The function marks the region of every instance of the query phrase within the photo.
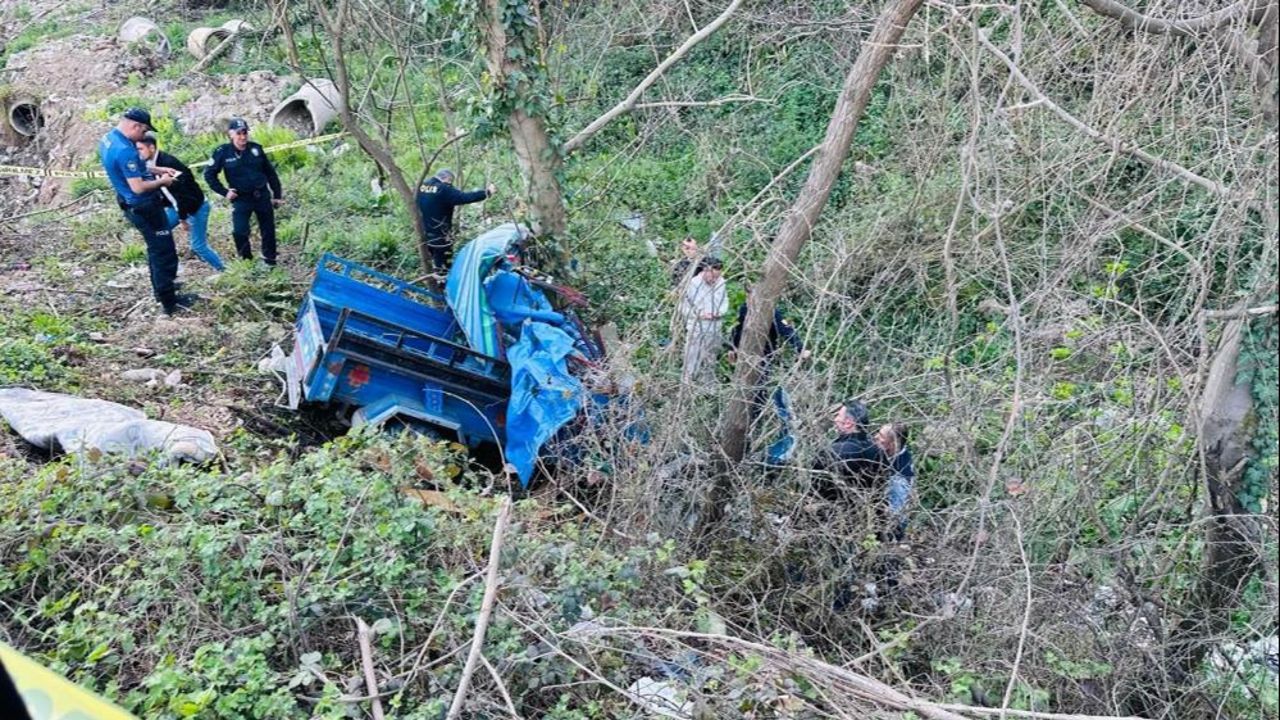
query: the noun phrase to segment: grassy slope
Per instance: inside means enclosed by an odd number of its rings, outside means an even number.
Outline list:
[[[304,432],[305,426],[261,410],[271,383],[251,380],[256,353],[283,336],[294,298],[319,252],[333,251],[411,278],[417,263],[396,201],[369,193],[370,164],[357,152],[332,153],[332,147],[281,163],[293,205],[282,217],[281,234],[292,280],[238,270],[208,290],[217,300],[189,327],[153,332],[103,310],[99,296],[53,309],[17,308],[4,319],[3,380],[91,393],[178,415],[215,401],[259,420],[225,438],[226,463],[210,470],[151,467],[137,474],[115,461],[56,461],[38,469],[9,450],[1,539],[0,597],[13,611],[9,636],[57,668],[149,716],[342,717],[334,697],[357,671],[348,616],[387,621],[377,652],[389,675],[403,679],[419,657],[434,658],[463,644],[480,588],[451,592],[483,562],[490,503],[466,490],[450,490],[461,512],[421,511],[397,491],[404,484],[440,483],[463,467],[451,449],[410,440],[345,440],[314,451],[259,433],[265,420]],[[820,360],[779,374],[792,390],[809,445],[818,445],[827,402],[856,392],[874,399],[878,417],[904,418],[920,428],[922,486],[917,538],[943,566],[903,591],[905,608],[925,615],[963,569],[994,449],[1002,440],[1015,375],[1024,401],[994,490],[993,545],[1017,546],[1012,517],[1019,517],[1044,606],[1069,614],[1125,566],[1148,591],[1177,597],[1199,557],[1185,510],[1198,493],[1194,478],[1183,473],[1193,445],[1183,418],[1185,377],[1125,307],[1139,307],[1180,343],[1188,309],[1180,256],[1137,232],[1097,233],[1095,210],[1073,188],[1122,208],[1151,192],[1137,209],[1161,235],[1195,244],[1212,225],[1212,205],[1129,164],[1109,162],[1044,117],[1026,119],[1010,136],[980,135],[977,145],[986,178],[999,176],[1014,204],[1002,220],[1003,254],[986,219],[965,209],[958,220],[956,325],[950,323],[941,252],[955,208],[968,125],[969,77],[939,39],[930,58],[907,52],[890,71],[859,129],[851,170],[841,179],[788,303]],[[732,30],[701,47],[667,79],[669,96],[706,99],[738,90],[737,71],[750,66],[766,103],[628,117],[610,127],[565,168],[575,244],[588,270],[587,290],[634,344],[647,411],[700,448],[710,440],[715,408],[672,403],[675,362],[660,346],[669,318],[663,265],[645,252],[645,238],[668,252],[686,231],[704,237],[820,136],[850,43],[841,34],[789,45],[756,25]],[[805,626],[832,657],[860,652],[861,631],[827,612],[827,586],[808,583],[809,598],[777,600],[769,591],[793,582],[746,544],[728,546],[709,566],[662,542],[615,542],[591,523],[558,522],[546,497],[522,508],[509,562],[511,614],[499,616],[488,646],[518,702],[567,718],[625,711],[616,696],[593,687],[554,687],[582,676],[536,641],[601,611],[626,622],[715,628],[713,607],[755,634]],[[981,617],[937,625],[890,656],[927,694],[975,698],[972,687],[1004,688],[1011,645],[1006,635],[1021,619],[1018,553],[984,553],[977,575],[990,598]],[[1078,627],[1053,622],[1044,610],[1014,698],[1021,707],[1085,708],[1083,684],[1122,684],[1131,656],[1078,641]],[[66,234],[68,245],[35,257],[36,272],[52,286],[88,265],[90,282],[101,283],[140,259],[136,237],[108,208],[38,229]],[[567,46],[563,86],[598,92],[556,118],[567,131],[578,127],[652,66],[649,50],[612,47],[598,65],[585,38]],[[501,139],[458,152],[469,182],[492,179],[509,191],[463,221],[472,230],[513,211],[517,171]],[[726,240],[732,286],[738,297],[782,209],[803,180],[803,170],[780,184],[755,225]],[[196,368],[196,383],[167,396],[103,379],[134,362],[133,340],[156,345],[162,367]],[[442,657],[429,678],[415,675],[402,699],[406,717],[435,717],[455,682],[459,659]],[[739,669],[720,679],[716,697],[798,692],[787,677]],[[674,450],[660,431],[656,450],[615,470],[623,497],[663,493],[644,468]],[[631,655],[604,653],[594,665],[622,687],[651,668]],[[1206,240],[1200,251],[1222,263],[1253,252],[1248,233],[1238,245]],[[780,484],[746,481],[766,510],[799,481],[788,476]],[[1030,299],[1018,329],[996,310],[1010,291]],[[881,641],[916,628],[909,616],[875,621]],[[635,209],[650,220],[643,237],[631,237],[615,216]],[[171,136],[170,146],[197,157],[216,139]],[[1241,623],[1260,622],[1268,610],[1260,589]],[[440,115],[424,111],[429,144],[444,137]],[[1079,50],[1085,67],[1106,68],[1105,52]],[[1062,27],[1049,8],[1042,33]],[[463,469],[464,487],[487,482]],[[868,529],[854,521],[848,536],[861,539]],[[271,50],[258,64],[280,68]],[[648,525],[679,534],[657,517]],[[413,154],[404,128],[398,146]],[[745,517],[743,533],[763,531]],[[211,227],[230,224],[220,210]],[[214,243],[229,251],[224,229]]]

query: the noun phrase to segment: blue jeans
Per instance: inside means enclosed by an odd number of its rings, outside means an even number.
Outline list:
[[[887,488],[887,500],[890,517],[895,521],[898,532],[906,531],[907,523],[905,511],[913,485],[913,478],[899,473],[894,473],[889,480]]]
[[[188,217],[191,249],[197,256],[215,270],[220,272],[225,269],[225,265],[216,251],[208,244],[207,235],[208,220],[211,210],[211,204],[206,200],[195,213]],[[165,211],[171,229],[179,224],[178,212],[172,207],[166,207]]]

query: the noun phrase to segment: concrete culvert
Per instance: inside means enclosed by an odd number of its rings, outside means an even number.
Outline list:
[[[126,43],[143,43],[162,55],[168,55],[170,51],[168,38],[158,26],[150,19],[138,16],[130,18],[122,23],[118,32],[118,39]]]
[[[190,32],[186,41],[186,48],[190,54],[198,60],[203,59],[212,52],[231,35],[231,31],[222,27],[215,28],[199,27]]]
[[[252,25],[246,21],[241,19],[231,19],[219,26],[228,32],[237,34],[241,36],[251,33],[255,30]],[[230,49],[229,58],[232,62],[243,62],[245,54],[244,44],[242,38],[237,40],[235,45]]]
[[[19,135],[25,137],[33,137],[43,128],[45,120],[38,101],[29,97],[17,97],[8,102],[8,124]]]
[[[338,117],[343,108],[343,99],[332,81],[325,79],[314,79],[306,82],[300,90],[279,103],[273,111],[269,120],[269,125],[287,128],[301,136],[311,136],[320,134],[329,123]]]

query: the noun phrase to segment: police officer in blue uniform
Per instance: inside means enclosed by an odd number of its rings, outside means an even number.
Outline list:
[[[212,191],[227,198],[232,204],[233,238],[238,256],[243,259],[253,259],[250,241],[250,215],[256,216],[261,237],[263,261],[273,267],[277,261],[274,208],[283,202],[282,186],[275,169],[261,145],[248,141],[249,124],[241,118],[234,118],[228,124],[228,133],[231,141],[216,148],[210,164],[204,172],[204,178]],[[227,176],[225,186],[218,176],[223,173]]]
[[[126,110],[121,116],[115,129],[103,136],[99,143],[99,155],[108,179],[116,194],[117,203],[129,221],[142,235],[146,244],[149,272],[154,295],[167,315],[171,315],[183,308],[190,307],[197,297],[177,294],[175,281],[178,263],[177,255],[165,210],[166,202],[160,190],[172,184],[174,179],[167,168],[154,175],[139,156],[135,144],[149,130],[154,130],[149,112],[137,107]]]
[[[455,178],[452,170],[442,169],[420,186],[416,201],[424,223],[424,243],[430,252],[435,269],[441,273],[447,272],[452,261],[453,249],[453,216],[455,206],[483,201],[496,192],[496,188],[491,182],[486,188],[468,192],[460,191],[452,184]]]

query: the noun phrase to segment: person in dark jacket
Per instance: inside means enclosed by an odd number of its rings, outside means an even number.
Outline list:
[[[752,419],[757,418],[766,405],[766,395],[771,397],[782,427],[782,435],[786,450],[790,449],[791,443],[788,439],[791,434],[791,415],[788,396],[781,386],[776,387],[769,393],[768,388],[773,363],[780,348],[780,340],[791,346],[801,361],[808,360],[812,354],[804,346],[799,334],[791,323],[786,320],[780,308],[775,307],[773,318],[762,353],[763,361],[752,403]],[[747,313],[747,302],[739,307],[736,323],[731,332],[730,338],[732,349],[727,355],[731,364],[736,362]],[[784,452],[784,446],[778,445],[773,454]],[[752,292],[748,288],[748,300]]]
[[[873,442],[866,430],[869,423],[869,412],[866,405],[856,398],[840,405],[832,419],[837,435],[826,457],[819,464],[821,468],[830,472],[840,481],[820,488],[820,494],[829,500],[838,500],[843,486],[862,489],[870,489],[884,472],[888,464],[884,451]]]
[[[467,192],[461,191],[452,185],[455,177],[450,169],[442,169],[420,186],[417,196],[417,204],[422,216],[424,227],[423,241],[428,249],[437,272],[446,273],[452,261],[453,249],[453,219],[455,207],[482,201],[496,194],[496,188],[491,182],[486,188]]]
[[[886,491],[886,496],[890,525],[890,537],[895,540],[900,540],[904,537],[908,522],[905,511],[910,497],[916,476],[911,451],[908,445],[908,428],[904,423],[895,422],[882,425],[872,440],[882,451],[887,459],[889,475]]]
[[[248,141],[249,125],[245,120],[236,117],[228,124],[228,133],[231,141],[214,149],[211,162],[204,172],[206,183],[213,192],[228,199],[232,205],[233,236],[238,257],[252,260],[252,250],[250,242],[250,216],[256,216],[261,237],[263,261],[273,267],[277,261],[274,208],[283,203],[283,190],[276,170],[261,145]],[[225,173],[226,185],[218,176]]]
[[[207,228],[211,205],[206,201],[203,191],[189,168],[175,157],[158,149],[155,133],[148,133],[135,144],[139,155],[151,168],[173,170],[173,184],[161,190],[170,204],[165,211],[169,221],[170,229],[179,225],[189,234],[192,252],[218,272],[224,271],[225,266],[217,252],[207,242]]]
[[[784,316],[780,308],[775,306],[773,322],[770,327],[762,355],[767,362],[772,360],[780,348],[779,339],[792,346],[800,360],[807,360],[810,356],[810,352],[804,348],[803,342],[795,328]],[[744,302],[739,308],[736,323],[731,333],[731,343],[735,354],[738,349],[745,323],[748,303]],[[736,361],[736,355],[730,358]],[[765,372],[769,371],[766,366]]]
[[[685,237],[680,244],[681,257],[673,265],[671,271],[671,287],[677,287],[691,278],[701,273],[704,267],[705,257],[696,239],[691,235]]]

